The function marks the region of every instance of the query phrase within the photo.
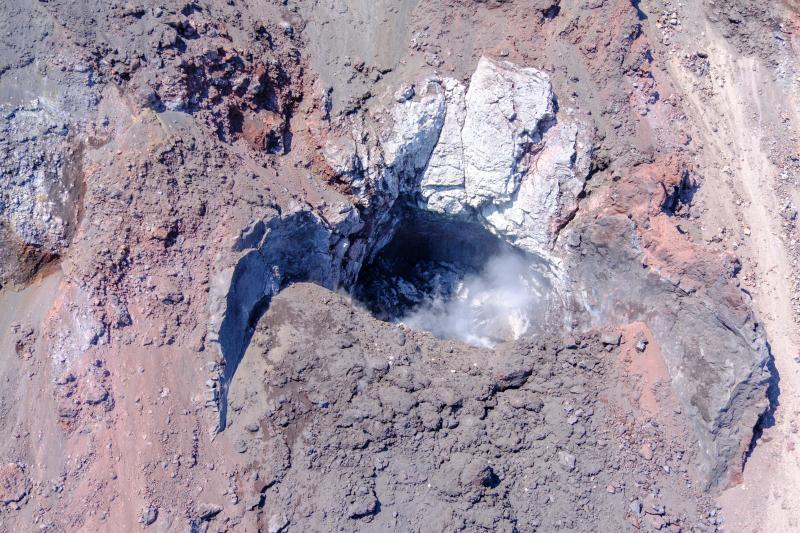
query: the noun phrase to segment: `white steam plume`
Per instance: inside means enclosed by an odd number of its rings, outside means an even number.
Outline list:
[[[515,339],[528,332],[536,325],[542,322],[548,305],[549,283],[534,261],[517,253],[507,252],[491,258],[479,274],[468,274],[458,285],[455,292],[448,299],[437,295],[410,311],[401,321],[414,329],[428,330],[438,337],[456,339],[477,346],[492,347],[499,342]]]

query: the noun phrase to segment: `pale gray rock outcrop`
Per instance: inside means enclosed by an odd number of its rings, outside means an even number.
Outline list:
[[[462,137],[466,115],[465,86],[454,79],[446,79],[441,82],[445,91],[446,105],[444,121],[439,137],[420,182],[419,193],[422,199],[422,205],[428,210],[453,216],[460,216],[468,212],[465,203],[464,147]]]
[[[382,175],[389,191],[396,199],[402,183],[415,176],[427,166],[441,133],[444,121],[446,101],[440,82],[430,81],[426,86],[418,100],[408,100],[394,107],[392,114],[393,126],[381,143],[383,154],[382,165],[387,169]]]
[[[80,154],[72,141],[67,116],[35,98],[26,104],[12,107],[0,106],[4,119],[0,129],[0,238],[0,286],[9,280],[24,281],[33,272],[37,257],[58,256],[68,244],[77,222],[79,192],[81,179]]]
[[[590,147],[586,135],[586,129],[575,122],[563,122],[549,129],[543,136],[541,150],[532,156],[529,173],[522,181],[513,199],[500,205],[490,204],[481,209],[481,217],[492,231],[518,248],[544,255],[551,248],[560,229],[568,222],[578,209],[578,199],[583,190],[590,167]]]
[[[402,195],[422,209],[451,218],[476,221],[508,243],[558,264],[551,250],[559,230],[574,213],[588,173],[591,150],[588,127],[564,111],[556,118],[554,96],[549,77],[536,69],[519,67],[509,62],[481,58],[468,87],[452,78],[427,80],[413,98],[403,98],[390,109],[388,119],[373,143],[357,141],[369,137],[354,123],[353,137],[329,142],[323,151],[334,170],[351,178],[350,183],[361,205],[386,214]],[[375,249],[380,249],[392,232],[391,228],[383,227]]]
[[[537,70],[481,58],[467,90],[457,80],[445,79],[439,83],[446,102],[442,129],[427,165],[419,181],[419,202],[424,209],[453,217],[472,217],[504,240],[524,250],[548,257],[558,231],[577,209],[577,201],[589,171],[591,148],[587,138],[588,127],[570,117],[556,122],[553,91],[548,76]],[[397,106],[413,113],[411,101]]]
[[[547,74],[532,68],[521,68],[509,62],[496,62],[482,57],[473,75],[465,98],[466,114],[461,134],[464,150],[465,189],[468,203],[474,207],[510,201],[527,171],[526,156],[533,145],[541,141],[541,131],[555,119],[552,87]]]

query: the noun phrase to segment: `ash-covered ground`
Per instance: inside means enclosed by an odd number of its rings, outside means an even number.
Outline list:
[[[458,342],[439,341],[428,334],[376,321],[345,298],[314,285],[298,284],[280,293],[258,324],[249,349],[230,389],[230,433],[242,458],[241,482],[248,494],[247,506],[264,507],[263,515],[247,516],[264,530],[285,523],[304,531],[395,530],[446,531],[618,531],[635,528],[675,531],[699,525],[716,508],[687,470],[693,450],[685,446],[684,428],[675,427],[672,413],[656,413],[628,403],[640,371],[659,360],[654,351],[636,351],[636,335],[582,336],[566,339],[549,337],[506,344],[495,350],[472,348]]]
[[[45,1],[7,0],[0,7],[0,426],[0,531],[789,531],[800,528],[798,242],[797,6],[793,2],[576,0],[345,0]]]

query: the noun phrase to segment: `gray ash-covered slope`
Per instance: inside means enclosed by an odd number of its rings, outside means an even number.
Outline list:
[[[697,441],[699,467],[703,480],[712,488],[727,486],[741,468],[752,441],[753,429],[768,406],[766,393],[771,377],[768,367],[770,356],[763,329],[750,311],[743,308],[740,294],[726,283],[724,275],[698,295],[695,290],[658,275],[642,266],[642,247],[635,235],[632,222],[624,217],[607,217],[583,226],[583,220],[575,229],[580,238],[572,253],[581,258],[575,263],[573,274],[582,284],[582,304],[599,324],[622,317],[629,322],[642,320],[651,329],[664,355],[674,392],[681,402]]]
[[[681,432],[665,428],[625,402],[617,347],[610,349],[591,336],[566,341],[556,338],[508,344],[490,352],[376,320],[364,311],[354,309],[348,299],[313,284],[296,284],[278,294],[258,324],[252,341],[231,386],[229,432],[245,455],[247,491],[260,495],[262,528],[280,523],[298,531],[555,531],[621,531],[633,525],[675,531],[696,527],[709,502],[687,487],[686,460],[691,453]]]

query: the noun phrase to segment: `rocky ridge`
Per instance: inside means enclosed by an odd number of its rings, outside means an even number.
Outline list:
[[[507,344],[487,360],[482,349],[434,339],[428,334],[376,321],[362,310],[354,311],[349,300],[311,284],[297,284],[278,294],[258,324],[241,370],[234,378],[230,391],[231,418],[229,428],[243,457],[242,491],[248,504],[266,509],[256,526],[269,529],[273,523],[304,530],[358,530],[417,529],[429,531],[521,531],[530,530],[619,531],[631,527],[675,532],[698,525],[713,506],[693,487],[682,461],[694,452],[684,446],[682,432],[664,419],[639,412],[625,419],[623,403],[624,347],[616,340],[587,336],[563,344],[551,338]],[[340,326],[339,316],[349,316],[345,327]]]

